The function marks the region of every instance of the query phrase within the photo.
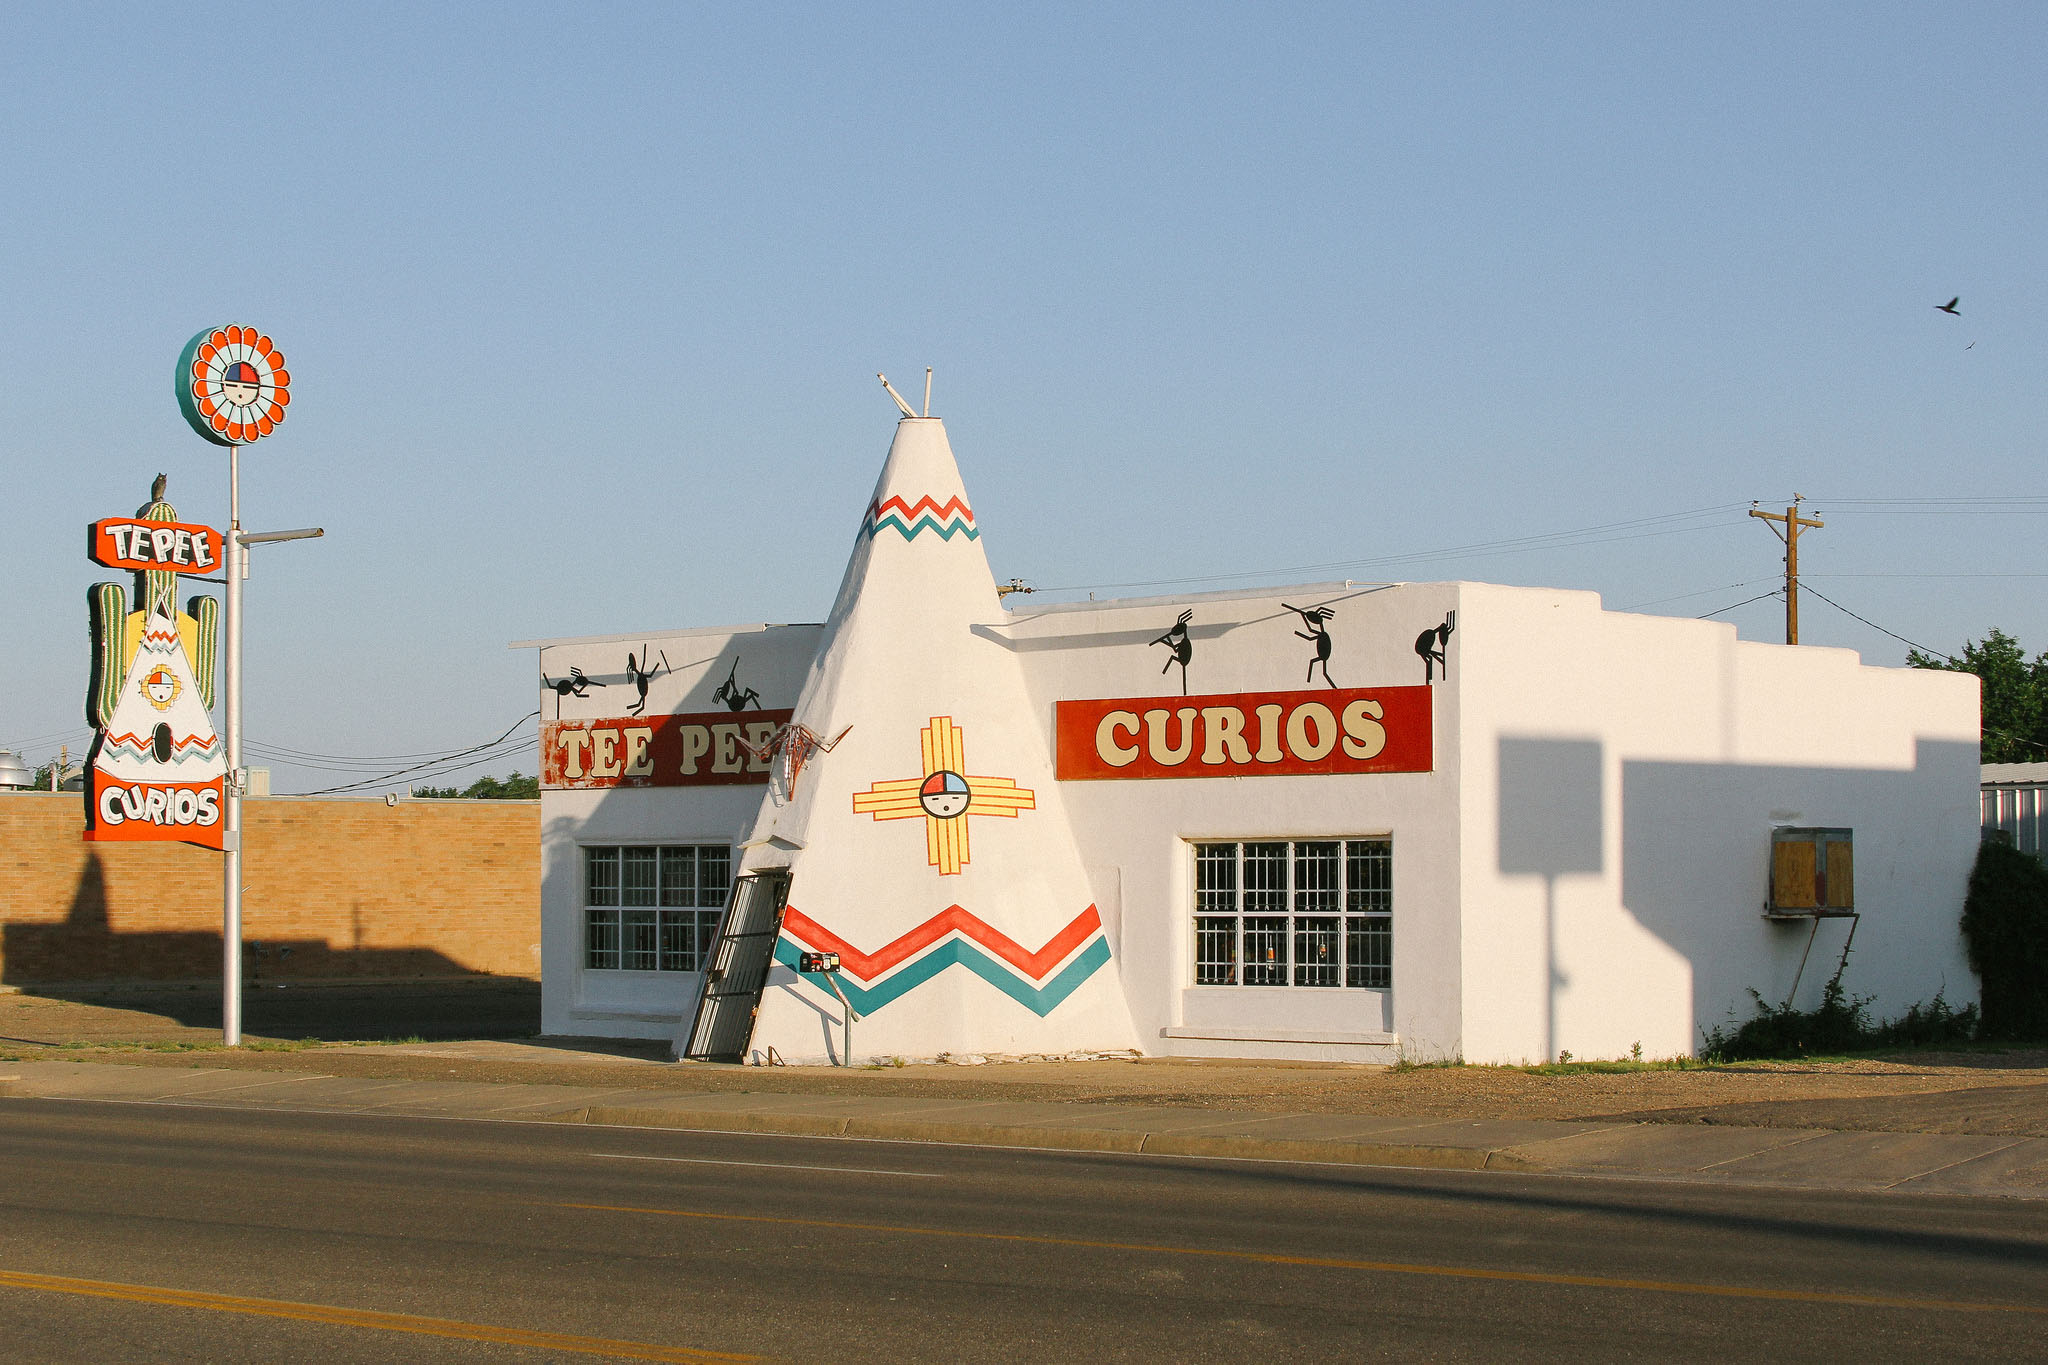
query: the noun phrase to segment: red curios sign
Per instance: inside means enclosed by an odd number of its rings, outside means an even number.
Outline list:
[[[1369,689],[1059,701],[1056,708],[1057,778],[1061,781],[1425,772],[1433,768],[1432,689],[1426,685]]]
[[[88,527],[88,557],[101,566],[137,572],[160,571],[200,576],[219,571],[222,558],[222,536],[216,529],[202,525],[119,517],[97,520]]]
[[[789,709],[549,722],[541,728],[541,786],[550,790],[766,784],[770,766],[743,746],[762,747],[794,714]]]
[[[89,841],[141,841],[174,840],[217,850],[224,849],[223,807],[225,779],[217,777],[204,782],[152,781],[124,781],[95,766],[88,768],[87,797],[95,818],[83,835]]]

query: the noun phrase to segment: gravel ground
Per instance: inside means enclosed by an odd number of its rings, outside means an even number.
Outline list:
[[[252,992],[245,998],[245,1037],[253,1043],[314,1037],[330,1041],[230,1051],[218,1047],[218,995],[203,990],[64,997],[24,994],[0,995],[0,1059],[69,1059],[158,1066],[201,1066],[383,1078],[607,1086],[670,1093],[788,1092],[1206,1107],[1220,1110],[1404,1115],[1425,1118],[1621,1119],[2048,1137],[2048,1049],[1910,1054],[1832,1062],[1752,1063],[1684,1069],[1544,1074],[1499,1067],[1384,1068],[1353,1065],[1165,1058],[860,1068],[751,1068],[668,1064],[665,1044],[536,1038],[539,988],[531,982],[494,982],[298,988]]]

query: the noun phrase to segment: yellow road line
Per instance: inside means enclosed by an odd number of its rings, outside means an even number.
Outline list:
[[[763,1358],[654,1344],[494,1326],[457,1320],[102,1281],[0,1270],[0,1287],[284,1319],[624,1359],[670,1362],[755,1361]]]
[[[731,1214],[657,1208],[559,1202],[560,1208],[745,1223],[770,1224],[951,1239],[977,1240],[1136,1253],[1205,1257],[1264,1264],[1508,1282],[1880,1308],[2048,1315],[2048,1307],[2015,1304],[1893,1297],[1747,1286],[1501,1270],[1473,1267],[1294,1256],[1239,1250],[1116,1242],[1002,1233]]]

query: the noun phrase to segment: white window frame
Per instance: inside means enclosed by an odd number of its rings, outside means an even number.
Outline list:
[[[1392,834],[1189,840],[1192,944],[1190,957],[1193,987],[1304,990],[1391,990],[1393,979]]]
[[[734,851],[728,843],[614,842],[577,844],[580,916],[579,963],[585,970],[607,973],[660,974],[703,971],[731,885]],[[704,885],[707,864],[723,867],[723,881],[713,887]],[[687,886],[679,873],[686,854],[690,872]],[[607,879],[600,874],[607,861],[612,874]]]

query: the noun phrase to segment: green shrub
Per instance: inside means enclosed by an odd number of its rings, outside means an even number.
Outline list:
[[[1938,992],[1929,1004],[1913,1004],[1900,1019],[1872,1024],[1867,1015],[1868,997],[1849,996],[1842,988],[1840,970],[1825,985],[1821,1004],[1813,1011],[1799,1011],[1787,1005],[1772,1005],[1751,989],[1757,1012],[1747,1022],[1706,1032],[1700,1054],[1703,1060],[1716,1063],[1749,1060],[1789,1059],[1895,1047],[1928,1047],[1970,1042],[1979,1034],[1979,1013],[1976,1005],[1955,1011]]]
[[[1984,1033],[1997,1038],[2034,1039],[2048,1037],[2048,868],[2001,838],[1982,843],[1972,872],[1961,922],[1971,966],[1980,979]]]

